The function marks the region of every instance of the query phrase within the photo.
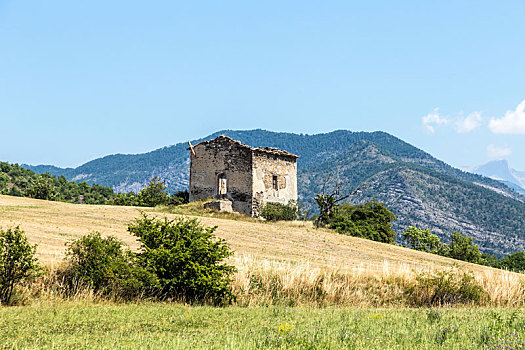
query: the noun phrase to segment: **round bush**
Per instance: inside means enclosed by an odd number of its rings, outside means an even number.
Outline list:
[[[158,296],[163,299],[169,299],[182,300],[186,302],[210,303],[216,305],[229,304],[234,298],[231,287],[231,275],[236,269],[232,266],[225,264],[224,260],[233,254],[224,240],[217,239],[214,234],[216,227],[204,227],[197,219],[179,218],[172,220],[166,218],[160,219],[143,214],[142,218],[138,219],[128,227],[129,232],[138,237],[142,247],[138,254],[138,258],[143,267],[155,274],[158,282]]]
[[[281,203],[267,203],[262,207],[260,215],[265,219],[269,221],[292,221],[297,219],[297,214],[298,210],[295,202],[291,201],[286,205]]]

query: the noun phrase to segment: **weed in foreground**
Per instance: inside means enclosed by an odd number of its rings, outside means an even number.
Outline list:
[[[442,316],[439,310],[435,309],[431,309],[427,310],[427,319],[430,324],[432,324],[437,323],[441,321]]]
[[[435,334],[434,338],[435,338],[436,343],[442,346],[447,340],[450,336],[458,332],[458,328],[457,327],[449,326],[445,326],[447,327],[439,328],[438,330]]]
[[[505,335],[497,338],[492,337],[488,337],[487,342],[481,346],[481,349],[486,350],[518,350],[525,349],[525,343],[519,338],[518,334],[514,333],[509,333]]]

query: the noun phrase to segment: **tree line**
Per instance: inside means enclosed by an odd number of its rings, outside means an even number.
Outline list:
[[[0,194],[55,201],[61,201],[73,203],[133,206],[180,205],[188,202],[189,196],[188,191],[180,191],[171,195],[167,191],[166,182],[157,177],[153,177],[145,188],[137,193],[115,193],[112,188],[96,184],[90,185],[85,182],[68,181],[64,176],[55,177],[47,173],[37,174],[17,164],[11,164],[4,162],[0,162]]]
[[[423,229],[416,226],[411,226],[402,233],[402,237],[409,248],[473,263],[516,272],[521,272],[525,271],[525,252],[516,252],[500,258],[494,255],[486,253],[481,253],[478,246],[473,242],[473,238],[464,235],[459,232],[453,232],[450,237],[451,241],[449,244],[443,243],[438,236],[432,233],[430,229]]]

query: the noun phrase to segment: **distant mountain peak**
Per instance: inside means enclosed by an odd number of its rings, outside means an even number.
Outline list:
[[[502,159],[498,159],[490,161],[479,167],[494,166],[499,166],[510,169],[510,166],[508,160],[506,159],[500,158]]]
[[[469,170],[470,172],[485,176],[502,182],[508,185],[510,183],[514,185],[520,188],[512,187],[519,192],[525,193],[525,172],[518,171],[514,169],[512,169],[507,159],[496,159],[488,162],[482,165],[474,167]],[[521,188],[522,191],[518,190]]]

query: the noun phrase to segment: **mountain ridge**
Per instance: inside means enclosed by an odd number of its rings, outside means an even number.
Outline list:
[[[386,132],[355,132],[342,130],[312,135],[273,132],[259,129],[242,131],[222,130],[200,139],[192,140],[193,144],[223,134],[254,147],[265,146],[280,148],[300,156],[298,163],[299,201],[312,205],[314,195],[320,191],[327,173],[340,171],[345,183],[345,190],[350,191],[363,182],[370,183],[370,189],[363,192],[362,196],[351,201],[361,201],[376,198],[392,209],[398,218],[394,226],[398,232],[413,224],[431,228],[444,240],[448,239],[448,234],[455,230],[469,234],[486,251],[499,255],[519,250],[525,250],[525,226],[518,218],[525,216],[524,198],[501,182],[454,168],[425,152]],[[189,155],[186,143],[179,143],[149,152],[135,155],[111,155],[91,161],[72,170],[67,169],[61,174],[69,178],[113,187],[117,191],[139,190],[153,175],[165,179],[171,192],[188,188]],[[495,207],[494,202],[510,214],[506,217]],[[508,222],[508,227],[501,226],[500,222]],[[47,168],[38,165],[35,170]],[[50,170],[61,172],[55,166]]]
[[[507,191],[508,187],[495,180],[489,182],[478,175],[454,168],[442,161],[394,136],[382,131],[366,132],[354,132],[346,130],[337,130],[327,133],[311,134],[300,134],[275,132],[259,129],[253,130],[222,130],[205,137],[190,141],[194,144],[223,135],[237,139],[253,147],[266,146],[281,148],[299,155],[298,164],[304,166],[309,166],[343,151],[346,146],[362,139],[373,139],[373,142],[384,148],[395,142],[394,155],[403,160],[420,164],[426,167],[439,169],[456,177],[472,182],[476,181]],[[109,155],[92,160],[75,168],[61,168],[50,165],[21,165],[37,173],[48,172],[52,175],[64,175],[68,179],[81,176],[84,181],[112,187],[116,190],[121,189],[126,190],[126,181],[119,183],[122,174],[129,170],[128,179],[138,179],[137,172],[148,176],[137,182],[145,186],[152,176],[158,176],[162,169],[181,170],[188,176],[189,162],[189,156],[186,141],[144,153],[132,154],[117,154]],[[187,179],[177,182],[166,178],[168,187],[171,192],[183,189],[187,184]],[[327,151],[321,152],[309,151],[312,143],[321,145]],[[100,167],[104,167],[104,173],[113,172],[109,177],[95,173]],[[188,164],[188,169],[180,168],[181,157],[184,164]],[[417,157],[409,157],[415,150],[417,151]],[[145,164],[149,167],[146,171],[140,169]],[[276,141],[276,137],[280,139],[286,138],[285,142]],[[137,170],[136,162],[140,165]],[[307,138],[313,140],[308,143]]]

